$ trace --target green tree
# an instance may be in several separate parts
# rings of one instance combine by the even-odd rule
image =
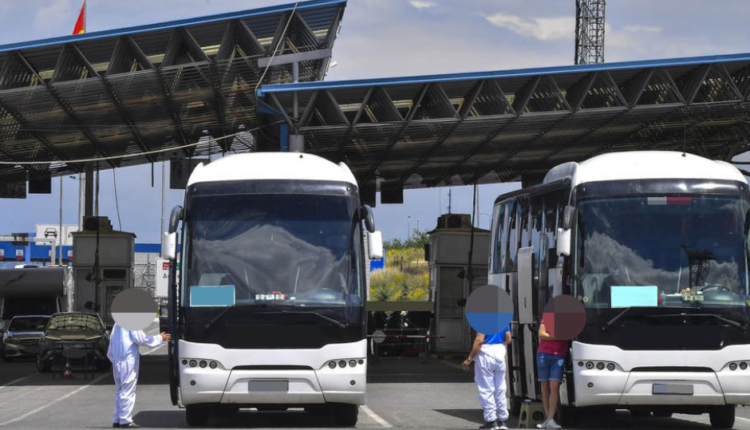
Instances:
[[[427,231],[422,231],[414,229],[411,234],[407,239],[403,240],[397,238],[390,240],[384,242],[384,248],[388,250],[415,248],[423,248],[429,241]]]

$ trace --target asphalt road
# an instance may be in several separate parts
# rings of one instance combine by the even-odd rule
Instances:
[[[470,373],[463,371],[456,362],[431,360],[424,362],[417,359],[371,363],[366,407],[361,408],[358,428],[397,428],[474,429],[482,425],[482,414]],[[53,380],[51,374],[37,374],[33,362],[0,363],[0,428],[111,428],[114,390],[111,373],[97,373],[93,379],[84,380],[82,373],[74,372],[74,380]],[[143,427],[160,428],[186,428],[184,411],[171,405],[168,392],[166,350],[144,350],[142,360],[134,420]],[[209,420],[209,428],[331,428],[334,424],[327,418],[314,418],[301,411],[281,413],[265,413],[244,410],[230,417]],[[676,415],[668,419],[647,418],[637,420],[624,411],[611,416],[585,417],[577,427],[581,429],[648,429],[685,430],[710,428],[707,416]],[[739,408],[735,429],[750,429],[750,408]]]

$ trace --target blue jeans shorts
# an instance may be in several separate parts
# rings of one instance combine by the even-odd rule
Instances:
[[[560,356],[542,353],[538,353],[537,357],[538,379],[541,382],[556,381],[561,382],[563,377],[563,372],[565,359]]]

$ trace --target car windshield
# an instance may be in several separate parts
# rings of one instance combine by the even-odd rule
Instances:
[[[575,263],[577,295],[581,296],[586,307],[600,309],[636,307],[694,307],[745,308],[748,289],[748,279],[745,240],[745,218],[748,208],[746,200],[736,196],[700,195],[666,197],[652,196],[597,198],[581,201],[577,204],[576,247]]]
[[[187,253],[186,288],[182,295],[185,306],[200,307],[264,304],[269,305],[279,304],[301,306],[348,306],[361,299],[359,269],[360,237],[361,233],[353,199],[341,196],[280,194],[241,194],[243,195],[196,196],[189,203],[186,223]]]
[[[97,316],[84,314],[73,314],[69,315],[62,315],[54,316],[50,321],[46,331],[81,331],[85,330],[98,331],[103,330],[101,323]]]
[[[43,332],[47,323],[49,320],[49,318],[41,317],[28,317],[18,318],[19,317],[12,319],[8,330],[12,332]]]

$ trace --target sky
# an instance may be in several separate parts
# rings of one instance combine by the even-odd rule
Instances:
[[[327,80],[353,79],[569,65],[574,61],[575,0],[349,0],[333,53],[337,66],[330,70]],[[750,14],[750,2],[743,0],[712,0],[709,8],[706,0],[609,0],[606,11],[605,60],[610,62],[750,52],[750,40],[746,36],[746,19]],[[118,205],[115,200],[113,171],[102,171],[100,181],[100,214],[111,218],[114,228],[120,228],[117,212],[118,206],[123,230],[136,233],[138,243],[155,243],[159,241],[161,210],[161,165],[155,165],[153,188],[151,165],[116,170]],[[131,0],[125,2],[106,0],[89,0],[87,25],[90,32],[287,3],[279,0]],[[0,0],[0,45],[66,35],[72,32],[83,0]],[[433,229],[440,214],[448,212],[448,188],[405,191],[403,205],[379,205],[375,208],[376,224],[386,240],[405,237],[409,228]],[[60,179],[53,179],[53,195],[30,195],[24,200],[0,200],[0,234],[33,231],[36,224],[58,223],[60,202]],[[497,195],[520,188],[520,183],[479,186],[479,227],[488,228],[493,203]],[[76,225],[78,213],[78,181],[66,176],[63,181],[63,223]],[[452,213],[471,213],[472,197],[471,187],[451,187]],[[167,190],[165,208],[167,218],[172,207],[183,202],[184,191]]]

